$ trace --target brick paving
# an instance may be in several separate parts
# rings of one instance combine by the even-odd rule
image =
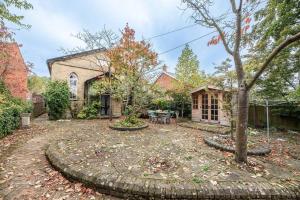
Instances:
[[[130,199],[137,198],[148,198],[231,199],[299,199],[300,161],[292,158],[276,150],[266,157],[249,157],[249,166],[237,165],[233,160],[233,155],[216,150],[204,144],[203,138],[211,133],[179,127],[172,125],[154,125],[150,124],[149,128],[135,132],[125,132],[111,131],[108,120],[72,121],[52,122],[41,120],[33,123],[43,129],[43,133],[24,139],[11,150],[4,152],[1,157],[0,182],[0,196],[4,199],[115,199],[119,197]],[[53,169],[46,160],[45,153],[47,149],[50,160],[66,174],[82,181],[96,189],[90,189],[83,186],[78,182],[70,182]]]

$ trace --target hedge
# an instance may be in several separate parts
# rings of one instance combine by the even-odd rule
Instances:
[[[0,138],[4,137],[12,132],[19,127],[20,123],[20,115],[21,113],[30,112],[32,111],[32,106],[31,102],[26,102],[20,99],[11,96],[11,95],[4,85],[0,80],[0,133]]]

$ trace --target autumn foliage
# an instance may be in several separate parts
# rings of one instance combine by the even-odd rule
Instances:
[[[244,35],[242,34],[246,34],[246,33],[250,28],[250,24],[252,19],[248,16],[244,19],[244,25],[241,30],[241,34]],[[208,41],[207,46],[213,45],[217,45],[222,39],[221,35],[216,35],[218,36],[214,36]],[[226,36],[226,34],[227,33],[223,32],[223,35]]]

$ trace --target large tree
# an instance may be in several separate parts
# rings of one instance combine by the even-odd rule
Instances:
[[[171,96],[172,96],[174,100],[175,101],[179,103],[181,108],[181,115],[183,118],[185,107],[185,105],[189,105],[191,102],[191,100],[189,92],[192,88],[198,87],[203,84],[204,80],[204,74],[200,69],[200,64],[196,54],[193,51],[189,46],[188,44],[187,44],[179,57],[178,60],[175,70],[176,78],[177,79],[176,83],[175,92],[174,90]]]
[[[238,82],[238,99],[236,135],[236,149],[235,158],[237,162],[247,162],[247,135],[246,131],[248,122],[249,92],[259,78],[268,67],[274,58],[284,49],[291,44],[300,40],[300,33],[299,31],[294,34],[288,36],[281,41],[273,45],[270,51],[265,55],[263,55],[262,62],[258,63],[259,66],[253,75],[248,80],[245,75],[244,62],[242,58],[242,48],[246,47],[246,43],[249,38],[246,31],[250,29],[251,15],[261,6],[265,6],[257,0],[246,1],[240,0],[239,1],[233,0],[228,1],[230,9],[227,12],[215,14],[212,10],[215,5],[213,0],[182,0],[187,7],[193,11],[192,17],[195,21],[197,23],[209,28],[215,29],[218,34],[217,38],[213,38],[213,44],[215,44],[219,41],[221,41],[227,53],[233,58]]]
[[[200,71],[200,66],[199,61],[197,58],[197,56],[189,46],[190,45],[186,45],[178,59],[178,62],[175,69],[175,72],[177,80],[182,84],[184,84],[188,85],[192,87],[198,87],[199,85],[203,83],[203,72]]]
[[[269,0],[265,7],[256,12],[254,17],[256,21],[260,21],[260,23],[255,24],[252,35],[255,42],[253,47],[250,52],[249,59],[250,57],[249,64],[253,66],[255,71],[257,67],[257,63],[260,63],[266,54],[270,53],[274,47],[291,35],[295,34],[300,31],[300,1],[296,0]],[[280,52],[274,60],[270,63],[269,67],[259,79],[255,88],[256,94],[258,97],[272,99],[286,99],[289,93],[295,91],[299,83],[299,76],[298,81],[296,76],[300,71],[300,42],[295,42]]]
[[[151,49],[151,45],[144,41],[137,41],[135,38],[135,31],[127,25],[122,32],[122,36],[119,42],[113,47],[109,49],[105,52],[105,57],[110,61],[113,68],[113,77],[112,84],[115,85],[114,90],[115,95],[119,95],[122,100],[126,100],[126,106],[131,106],[135,112],[142,108],[144,104],[143,96],[146,97],[147,88],[149,89],[150,85],[149,82],[153,77],[155,72],[158,68],[157,54]]]

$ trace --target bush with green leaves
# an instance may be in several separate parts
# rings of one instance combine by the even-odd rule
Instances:
[[[69,96],[70,94],[69,88],[67,82],[63,81],[53,81],[48,84],[45,94],[48,112],[49,118],[51,120],[56,120],[64,118],[67,110],[70,104]]]
[[[142,120],[138,118],[139,113],[135,112],[137,110],[132,106],[127,106],[124,113],[126,117],[122,120],[121,121],[117,121],[114,125],[116,127],[140,127],[144,125],[145,124]]]
[[[117,121],[114,125],[116,127],[140,127],[144,125],[145,123],[140,119],[133,115],[129,115],[128,117],[127,115],[125,119],[121,121]]]
[[[4,83],[0,81],[0,138],[1,138],[7,135],[12,132],[19,127],[20,123],[20,114],[23,113],[28,113],[32,112],[32,103],[30,102],[24,101],[20,99],[14,97],[10,94],[9,90],[5,87]]]
[[[98,118],[98,115],[100,108],[101,107],[99,102],[93,102],[93,103],[87,106],[84,106],[80,112],[78,113],[77,118],[82,119],[93,119]]]

